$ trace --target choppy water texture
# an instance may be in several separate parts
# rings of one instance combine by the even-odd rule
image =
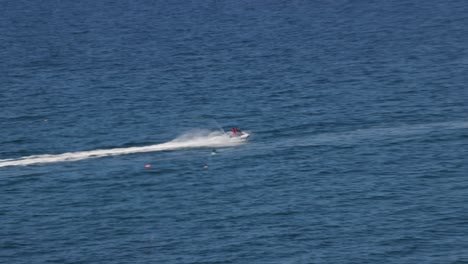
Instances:
[[[0,263],[397,263],[468,263],[468,2],[462,1],[72,1],[0,1]],[[232,141],[219,130],[236,126],[252,134],[248,142]]]

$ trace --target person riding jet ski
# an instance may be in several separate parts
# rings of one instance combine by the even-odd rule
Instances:
[[[249,137],[249,134],[244,132],[243,132],[235,127],[233,127],[231,131],[231,137],[234,137],[242,139],[247,139],[245,138]]]

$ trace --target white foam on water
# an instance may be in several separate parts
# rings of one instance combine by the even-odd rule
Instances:
[[[219,147],[233,147],[244,143],[247,141],[235,138],[231,138],[226,134],[219,132],[213,132],[200,131],[187,133],[171,141],[165,143],[139,147],[118,148],[110,149],[104,149],[75,152],[71,152],[60,154],[49,154],[29,156],[16,159],[6,159],[0,160],[0,167],[13,166],[24,166],[37,164],[52,163],[68,161],[75,161],[93,158],[139,153],[182,149],[191,148],[199,148],[208,147],[212,148]]]

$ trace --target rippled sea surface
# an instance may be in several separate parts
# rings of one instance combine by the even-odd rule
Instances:
[[[0,235],[0,263],[420,263],[468,263],[468,3],[464,1],[344,1],[42,1],[0,1]],[[219,131],[235,126],[252,134],[249,141],[234,144]]]

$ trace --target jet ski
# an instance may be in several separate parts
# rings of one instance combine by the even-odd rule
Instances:
[[[244,139],[246,139],[251,135],[247,133],[239,130],[237,130],[236,133],[235,133],[231,131],[227,133],[231,138]]]

